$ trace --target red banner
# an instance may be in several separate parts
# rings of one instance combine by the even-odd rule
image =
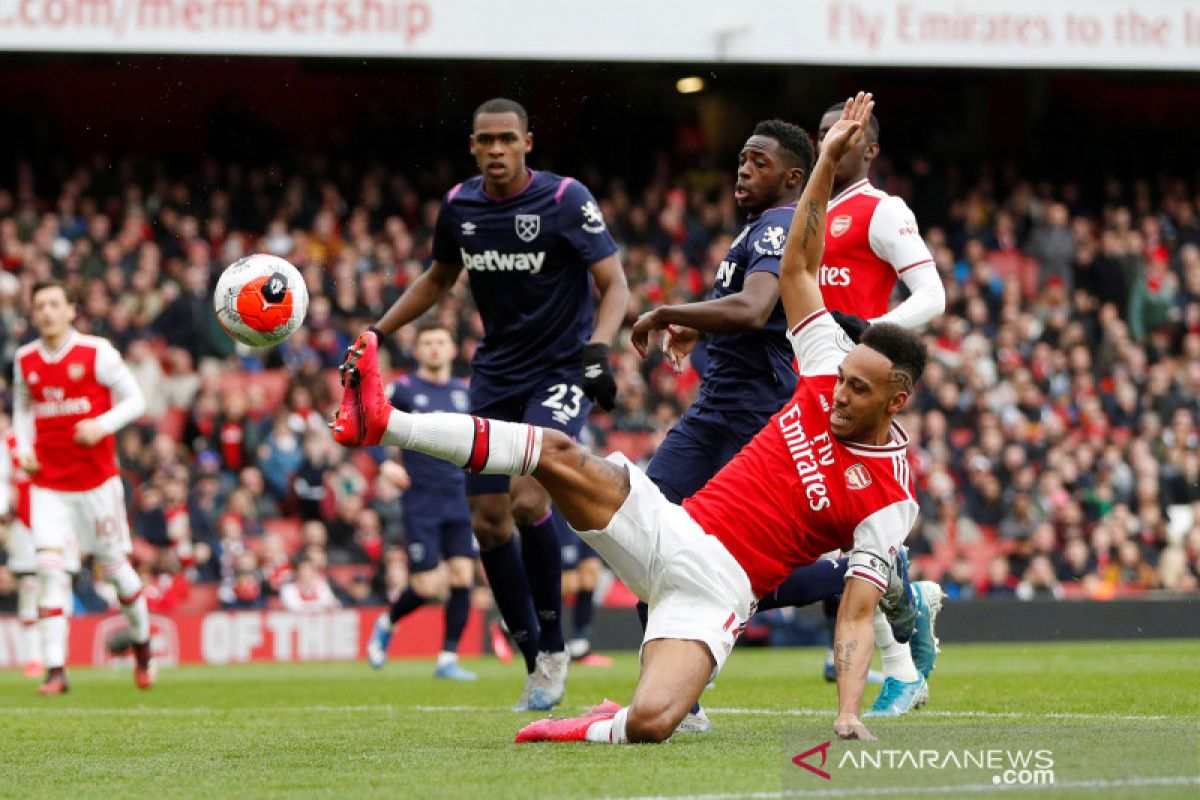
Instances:
[[[154,655],[160,664],[222,664],[264,662],[340,661],[362,659],[372,626],[382,608],[356,608],[324,613],[302,614],[276,610],[224,612],[202,614],[150,615]],[[94,615],[71,618],[68,664],[74,666],[100,666],[126,662],[129,656],[113,657],[104,646],[109,635],[127,625],[123,616],[117,613],[108,616]],[[440,607],[424,607],[404,618],[388,650],[392,657],[432,657],[441,649],[445,615]],[[0,668],[20,667],[24,662],[22,626],[15,617],[0,618]],[[471,656],[482,653],[483,614],[472,608],[459,648],[460,655]]]

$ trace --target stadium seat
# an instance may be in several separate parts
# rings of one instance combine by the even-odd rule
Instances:
[[[610,431],[608,435],[607,453],[619,451],[625,454],[631,461],[640,462],[651,450],[653,446],[653,433],[647,432]]]
[[[278,534],[283,538],[286,550],[293,553],[300,549],[302,541],[302,525],[300,520],[296,518],[278,518],[264,520],[263,525],[266,532]]]

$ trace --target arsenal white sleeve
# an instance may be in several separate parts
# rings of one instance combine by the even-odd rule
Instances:
[[[12,455],[9,450],[6,440],[0,440],[0,517],[7,515],[12,509],[12,497],[13,493],[12,480]]]
[[[14,363],[14,377],[13,381],[14,399],[13,422],[17,443],[18,454],[24,455],[32,452],[34,443],[34,427],[32,415],[30,408],[30,395],[19,361]]]
[[[878,204],[873,214],[869,229],[869,241],[872,251],[881,259],[890,264],[912,293],[910,297],[895,308],[873,321],[887,321],[911,328],[923,325],[945,310],[945,291],[935,266],[932,255],[921,237],[914,215],[901,198],[890,195]]]
[[[895,555],[909,533],[917,518],[918,506],[913,500],[906,499],[887,506],[864,519],[856,528],[854,534],[854,546],[849,555],[846,579],[855,578],[867,581],[882,591],[886,591]]]
[[[107,433],[112,434],[134,421],[144,413],[146,404],[135,378],[115,348],[106,344],[98,348],[95,365],[96,378],[101,384],[109,388],[112,394],[113,404],[110,410],[96,418]]]
[[[822,308],[809,316],[790,329],[787,335],[793,349],[801,376],[835,375],[841,363],[854,344],[828,312]]]

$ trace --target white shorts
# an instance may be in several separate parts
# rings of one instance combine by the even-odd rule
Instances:
[[[620,579],[650,607],[644,642],[660,639],[698,640],[706,644],[715,661],[712,678],[718,674],[757,603],[747,575],[717,538],[707,534],[683,508],[670,502],[637,466],[619,452],[607,456],[610,462],[627,467],[630,475],[630,494],[604,530],[578,532],[581,537],[602,556]]]
[[[35,486],[31,488],[31,524],[36,549],[56,549],[65,552],[65,569],[71,570],[71,553],[75,553],[75,569],[78,570],[78,556],[80,552],[93,554],[102,565],[123,561],[132,550],[131,538],[124,499],[123,487],[119,476],[114,476],[96,488],[80,492],[56,491]]]

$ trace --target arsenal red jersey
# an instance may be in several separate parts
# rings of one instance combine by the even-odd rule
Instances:
[[[934,269],[933,258],[920,235],[915,218],[902,199],[877,190],[865,179],[846,189],[830,201],[827,212],[825,244],[818,279],[826,306],[831,310],[854,314],[869,321],[888,313],[890,299],[898,277],[908,271],[922,267]]]
[[[5,435],[3,440],[6,451],[4,455],[9,470],[6,476],[10,482],[11,496],[11,505],[1,510],[6,512],[11,511],[15,517],[27,527],[30,527],[30,480],[28,475],[21,467],[18,452],[15,431],[9,430]]]
[[[793,397],[739,454],[683,506],[706,532],[718,538],[744,569],[758,597],[776,588],[795,568],[812,563],[825,553],[837,549],[852,550],[848,577],[862,578],[885,590],[890,562],[916,520],[917,512],[906,453],[908,437],[898,424],[893,426],[891,443],[879,447],[843,442],[834,437],[829,424],[836,370],[852,344],[824,309],[788,331],[800,367],[800,379]]]
[[[28,392],[28,410],[33,426],[33,446],[40,468],[32,477],[33,486],[60,491],[86,491],[97,487],[118,473],[114,437],[110,434],[90,448],[74,443],[75,425],[82,420],[99,417],[113,407],[112,387],[127,369],[113,346],[102,338],[72,333],[58,353],[50,354],[39,339],[19,349],[16,358],[17,382]]]

